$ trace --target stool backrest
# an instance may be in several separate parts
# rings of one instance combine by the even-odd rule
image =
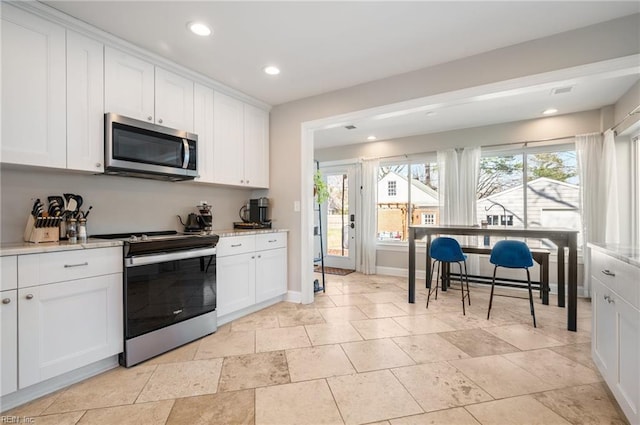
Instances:
[[[465,261],[465,257],[457,240],[449,237],[438,237],[432,241],[430,249],[430,257],[436,260],[446,262],[456,262]]]
[[[493,265],[509,268],[527,268],[533,266],[533,260],[531,252],[527,245],[523,242],[514,240],[503,240],[496,243],[491,252],[490,261]]]

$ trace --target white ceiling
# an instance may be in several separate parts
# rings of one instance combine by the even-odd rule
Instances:
[[[279,104],[447,62],[465,57],[640,12],[640,1],[588,1],[496,1],[417,1],[411,2],[389,1],[366,2],[360,1],[255,1],[99,1],[95,0],[65,1],[53,0],[45,3],[79,19],[272,105]],[[427,102],[390,114],[375,115],[352,122],[358,128],[350,131],[340,127],[316,131],[314,141],[315,149],[366,142],[367,136],[374,135],[380,140],[536,118],[548,107],[556,107],[561,114],[589,110],[612,104],[639,79],[640,67],[636,66],[623,72],[606,72],[567,81],[560,81],[435,105]],[[202,21],[211,26],[215,34],[207,38],[196,37],[185,28],[190,21]],[[263,66],[278,65],[283,72],[277,76],[268,76],[262,72]],[[551,95],[552,87],[573,86],[569,94]]]

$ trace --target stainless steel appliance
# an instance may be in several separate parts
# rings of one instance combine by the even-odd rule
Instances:
[[[239,215],[242,221],[240,222],[234,222],[234,228],[249,228],[254,229],[267,228],[271,228],[271,221],[268,217],[269,198],[264,197],[254,199],[250,199],[248,204],[242,207],[239,212]]]
[[[105,113],[105,173],[110,174],[175,181],[194,179],[198,175],[197,164],[197,135],[184,131],[173,129],[111,113]]]
[[[219,235],[185,235],[172,232],[148,232],[144,234],[128,234],[96,235],[92,237],[124,240],[124,279],[124,352],[120,357],[120,364],[129,367],[155,356],[217,331],[216,300],[216,247]]]

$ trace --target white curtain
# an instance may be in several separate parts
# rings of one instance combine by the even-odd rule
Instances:
[[[582,221],[583,253],[587,253],[587,242],[614,243],[619,242],[618,215],[618,203],[614,133],[609,129],[602,138],[600,133],[577,135],[575,140],[578,164],[578,170],[580,181],[580,190],[582,209]],[[590,295],[591,289],[589,285],[590,280],[585,276],[584,281],[584,288],[586,295]],[[584,255],[585,273],[588,269],[588,256]]]
[[[378,180],[377,176],[379,164],[379,160],[363,160],[361,166],[362,189],[361,190],[362,208],[360,208],[362,216],[361,227],[359,234],[360,243],[358,245],[360,248],[359,253],[361,257],[357,264],[357,270],[365,274],[376,274],[376,268],[377,223],[377,186]]]
[[[476,194],[480,164],[480,147],[476,148],[466,148],[458,150],[451,149],[437,152],[439,171],[439,182],[440,224],[470,225],[477,224],[477,203]]]

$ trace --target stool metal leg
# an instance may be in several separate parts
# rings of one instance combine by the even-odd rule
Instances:
[[[487,320],[488,320],[490,316],[490,312],[492,307],[492,301],[494,292],[495,280],[496,276],[497,266],[495,266],[493,276],[491,289],[490,296],[490,301],[487,314]]]
[[[466,261],[464,261],[465,279],[466,280],[467,294],[468,304],[471,305],[470,298],[469,286],[469,282],[467,268]]]
[[[529,297],[531,314],[533,316],[533,320],[534,328],[536,328],[536,321],[534,307],[533,299],[531,282],[529,269],[528,268],[526,269],[528,284]]]
[[[433,288],[433,280],[432,280],[435,267],[436,263],[438,263],[438,273],[439,275],[440,262],[436,260],[437,261],[434,261],[431,268],[431,272],[429,277],[428,288],[428,295],[427,299],[426,308],[428,308],[429,302],[430,297],[434,289]],[[436,300],[437,298],[438,284],[436,280],[435,290],[436,294]]]
[[[465,306],[465,302],[464,283],[462,271],[462,266],[460,262],[457,262],[458,266],[459,266],[461,291],[461,298],[463,310],[463,315],[466,315]]]

